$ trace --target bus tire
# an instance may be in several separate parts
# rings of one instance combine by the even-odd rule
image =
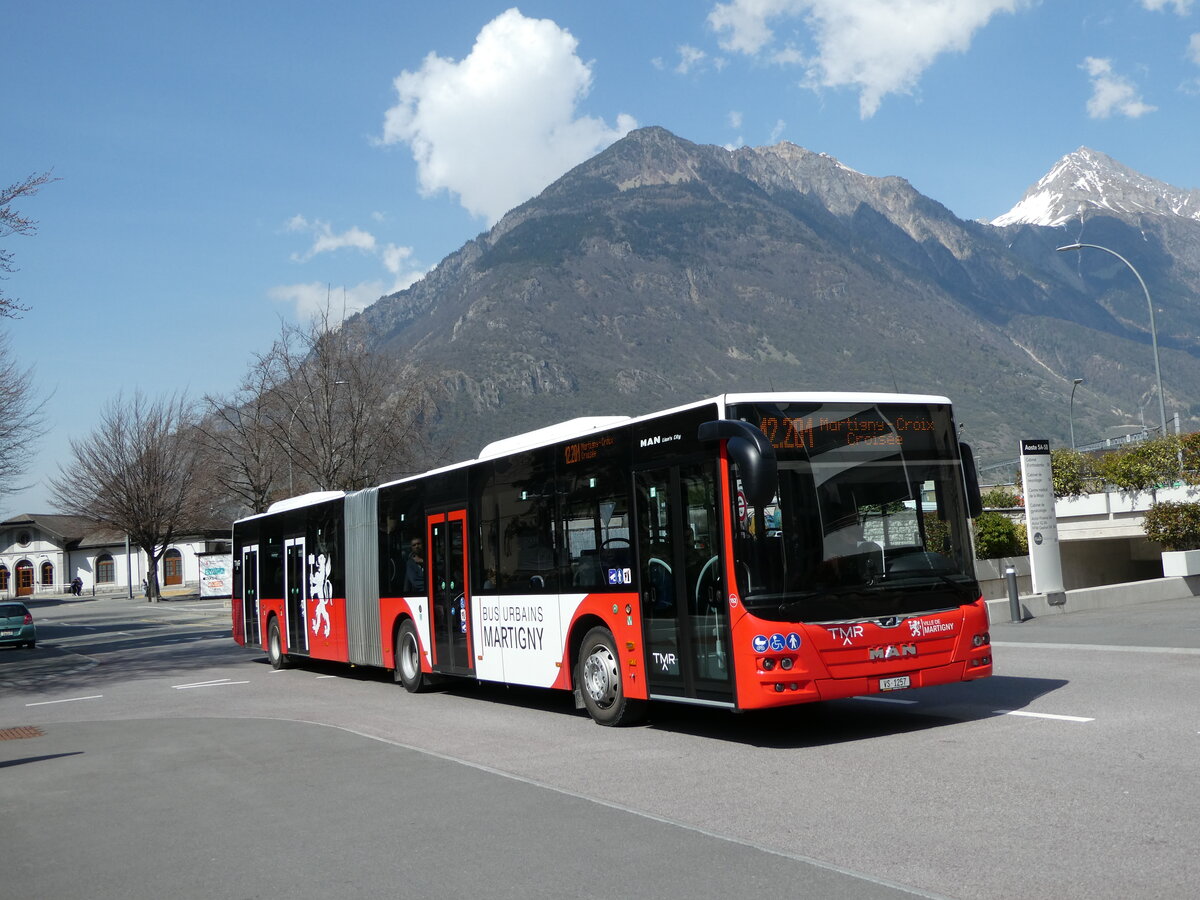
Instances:
[[[607,726],[622,726],[636,723],[645,717],[646,701],[628,699],[624,691],[618,655],[614,638],[608,628],[598,625],[587,632],[580,647],[575,677],[585,707],[595,722]]]
[[[432,682],[431,678],[421,671],[421,662],[420,645],[417,633],[411,619],[406,619],[398,628],[394,645],[394,677],[409,693],[419,693],[428,690]]]
[[[272,616],[269,623],[267,645],[268,659],[273,669],[277,670],[289,667],[289,660],[282,650],[282,643],[280,630],[277,617]]]

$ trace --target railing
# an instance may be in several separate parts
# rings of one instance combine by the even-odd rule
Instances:
[[[1141,443],[1152,439],[1157,436],[1160,428],[1144,428],[1140,431],[1083,445],[1076,445],[1075,450],[1082,453],[1095,452],[1114,449],[1121,446]],[[1005,469],[1020,471],[1020,457],[1000,463],[980,467],[979,472],[982,481],[983,472]]]

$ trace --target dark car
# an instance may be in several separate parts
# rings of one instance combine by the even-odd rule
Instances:
[[[6,601],[0,601],[0,646],[9,645],[35,647],[36,641],[36,627],[31,614],[26,606],[22,602]]]

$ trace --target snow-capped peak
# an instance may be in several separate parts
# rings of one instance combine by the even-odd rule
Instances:
[[[1027,191],[1022,200],[1008,212],[992,220],[991,225],[1002,226],[1021,223],[1048,226],[1058,226],[1092,212],[1112,212],[1122,214],[1149,213],[1180,216],[1200,221],[1200,191],[1181,189],[1138,173],[1100,152],[1082,147],[1058,161],[1048,174]]]

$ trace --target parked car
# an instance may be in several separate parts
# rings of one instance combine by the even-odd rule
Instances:
[[[9,645],[35,647],[36,641],[36,628],[32,615],[23,602],[0,601],[0,646]]]

